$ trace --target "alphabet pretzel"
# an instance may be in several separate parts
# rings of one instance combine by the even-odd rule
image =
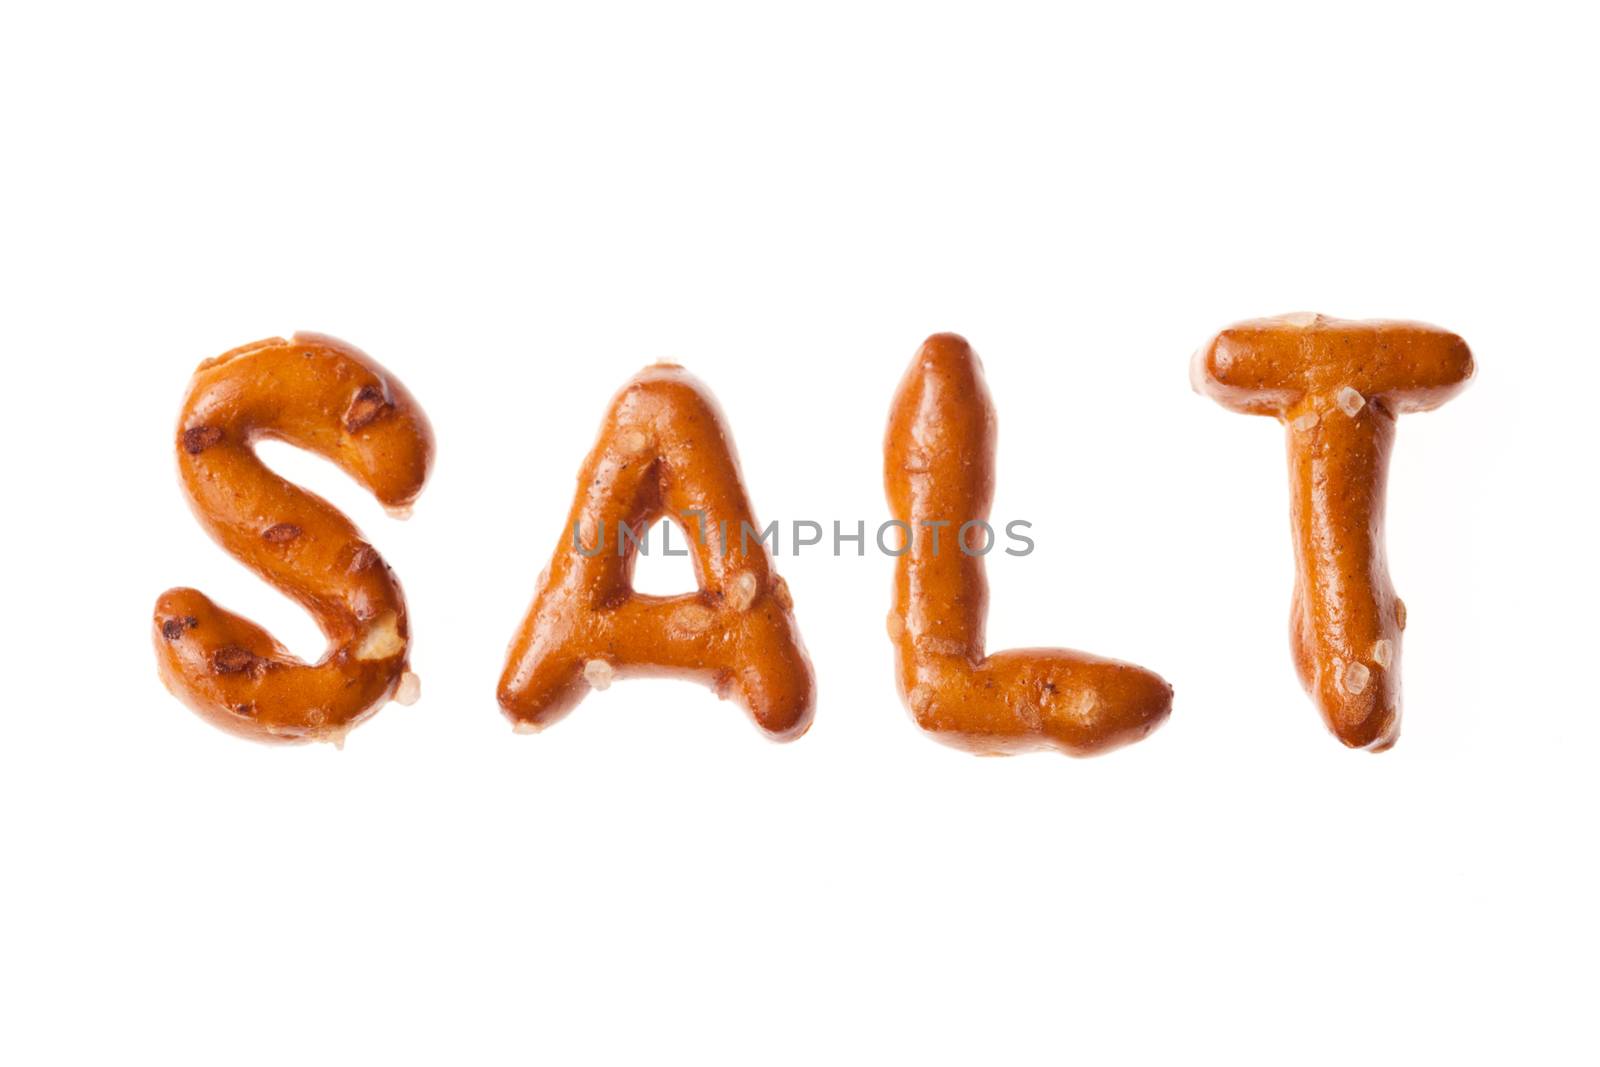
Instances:
[[[952,333],[930,336],[911,363],[894,397],[885,442],[885,483],[892,517],[909,527],[910,543],[899,557],[888,631],[895,647],[900,691],[917,723],[945,743],[982,754],[1005,754],[1048,747],[1076,756],[1096,754],[1142,739],[1169,717],[1173,692],[1160,676],[1136,666],[1067,649],[1026,649],[984,654],[988,590],[984,562],[975,545],[958,541],[963,525],[987,519],[994,491],[996,416],[979,361],[966,340]]]
[[[1476,372],[1472,354],[1461,337],[1430,325],[1400,321],[1349,321],[1302,313],[1240,322],[1222,331],[1195,353],[1190,374],[1196,389],[1234,412],[1274,416],[1287,427],[1296,578],[1291,608],[1291,642],[1298,675],[1332,731],[1346,746],[1380,751],[1394,745],[1400,729],[1400,655],[1407,610],[1390,583],[1383,528],[1387,474],[1397,415],[1434,409],[1456,395]]]
[[[721,411],[705,386],[679,366],[659,363],[637,374],[613,399],[595,444],[579,473],[578,490],[560,543],[537,585],[533,602],[510,647],[497,695],[505,714],[520,732],[538,731],[563,717],[592,689],[605,689],[616,677],[667,676],[699,679],[742,704],[760,729],[776,741],[798,738],[810,726],[814,708],[814,676],[793,615],[790,595],[755,527],[731,436]],[[699,591],[667,597],[636,594],[631,587],[638,540],[666,513],[686,525]]]
[[[352,523],[331,504],[271,472],[254,454],[257,441],[279,439],[330,459],[401,518],[424,486],[433,457],[433,437],[427,418],[405,387],[374,360],[348,344],[319,334],[298,333],[290,340],[271,338],[202,362],[189,387],[177,428],[176,449],[182,486],[198,522],[222,547],[313,615],[330,645],[321,661],[310,665],[292,656],[261,627],[217,605],[197,590],[177,587],[161,595],[154,612],[153,635],[161,677],[170,691],[211,723],[236,734],[264,742],[343,741],[347,732],[391,699],[410,704],[418,696],[418,682],[408,670],[409,623],[398,578]]]

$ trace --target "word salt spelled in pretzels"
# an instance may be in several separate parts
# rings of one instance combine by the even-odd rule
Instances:
[[[152,628],[161,679],[176,696],[216,726],[258,741],[341,740],[389,699],[411,704],[420,690],[408,668],[409,624],[399,580],[350,521],[330,504],[268,471],[253,451],[258,440],[278,439],[327,457],[402,517],[425,484],[434,454],[429,421],[402,384],[362,352],[324,335],[298,334],[238,348],[199,366],[182,407],[175,442],[183,489],[199,522],[226,550],[310,611],[330,643],[322,661],[310,665],[293,657],[264,630],[191,589],[171,589],[157,602]],[[726,421],[707,389],[678,365],[659,364],[636,375],[615,397],[582,470],[567,526],[510,648],[497,695],[518,731],[541,730],[618,677],[658,675],[699,679],[740,703],[769,738],[790,741],[807,731],[815,709],[815,683],[784,583],[755,524]],[[1379,751],[1395,743],[1400,719],[1399,658],[1407,611],[1390,584],[1383,542],[1385,484],[1397,415],[1438,407],[1474,375],[1472,354],[1459,336],[1415,322],[1348,322],[1305,314],[1245,322],[1225,329],[1194,355],[1191,377],[1196,389],[1235,411],[1276,417],[1287,426],[1296,568],[1290,635],[1297,670],[1331,730],[1348,746]],[[996,417],[978,358],[961,337],[941,333],[922,345],[895,394],[885,440],[884,473],[893,526],[903,532],[888,623],[901,694],[919,725],[947,744],[988,755],[1047,748],[1081,756],[1143,739],[1169,716],[1173,690],[1158,675],[1126,663],[1055,648],[986,653],[987,587],[983,555],[994,488]],[[696,519],[691,549],[699,590],[671,597],[640,595],[631,588],[636,554],[651,524],[666,516]],[[606,529],[618,531],[617,551],[605,551]]]

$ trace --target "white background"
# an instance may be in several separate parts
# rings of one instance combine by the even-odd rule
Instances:
[[[1000,6],[507,9],[277,5],[9,4],[0,24],[0,298],[4,343],[6,733],[0,743],[0,1059],[17,1064],[1084,1062],[1592,1062],[1596,1052],[1594,414],[1597,208],[1595,27],[1578,10],[1541,5],[1115,6],[1040,13]],[[780,559],[820,681],[816,727],[794,745],[768,744],[734,706],[687,682],[619,682],[541,736],[514,736],[493,701],[505,646],[561,530],[577,471],[612,392],[642,365],[670,356],[703,377],[728,411],[760,518],[882,521],[881,436],[892,390],[924,335],[961,330],[984,356],[1001,423],[997,517],[1032,520],[1039,550],[992,561],[991,646],[1062,644],[1135,660],[1176,685],[1173,719],[1145,743],[1100,759],[975,759],[922,737],[898,703],[884,628],[892,561],[817,553]],[[196,585],[314,658],[322,646],[310,619],[209,542],[186,511],[173,474],[172,425],[192,367],[226,348],[302,328],[363,346],[413,388],[438,431],[438,468],[410,523],[397,523],[331,466],[278,447],[269,461],[348,511],[399,571],[411,602],[422,703],[388,708],[335,749],[258,747],[211,729],[161,689],[147,635],[154,598],[169,585]],[[1230,320],[1296,310],[1434,321],[1467,337],[1481,364],[1473,387],[1438,412],[1402,419],[1390,491],[1392,572],[1408,607],[1405,735],[1382,756],[1346,752],[1326,733],[1292,673],[1286,631],[1291,576],[1282,431],[1190,393],[1188,353]],[[686,567],[648,567],[646,588],[688,587]]]

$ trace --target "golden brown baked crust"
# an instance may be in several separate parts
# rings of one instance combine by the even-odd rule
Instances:
[[[605,688],[614,677],[667,676],[698,679],[739,702],[767,735],[777,740],[797,739],[810,725],[814,709],[814,678],[793,614],[789,593],[758,534],[726,422],[708,389],[679,366],[660,364],[638,373],[613,399],[596,443],[580,471],[576,498],[549,567],[541,574],[530,609],[512,642],[497,694],[504,712],[519,730],[538,730],[562,718],[593,688]],[[619,552],[619,530],[626,526],[641,540],[653,522],[669,513],[685,527],[700,590],[668,598],[635,593],[631,587],[636,547],[627,541]],[[573,544],[576,529],[585,551]],[[757,533],[740,536],[746,525]]]
[[[322,335],[297,332],[291,340],[274,338],[244,346],[202,363],[191,380],[174,438],[181,483],[196,518],[217,543],[312,614],[330,643],[326,655],[313,666],[293,657],[261,627],[218,606],[194,588],[169,589],[157,602],[152,631],[161,678],[173,694],[215,725],[239,735],[266,742],[339,741],[392,697],[409,702],[416,694],[415,678],[407,674],[409,631],[405,600],[395,574],[349,520],[324,500],[274,474],[256,456],[253,445],[264,439],[280,440],[328,458],[395,512],[408,508],[423,488],[433,457],[433,436],[425,415],[402,383],[355,347]]]
[[[994,490],[996,417],[978,359],[964,339],[951,333],[929,337],[913,360],[894,398],[885,440],[885,483],[891,514],[912,531],[910,549],[898,557],[889,632],[895,647],[900,690],[917,723],[947,744],[985,754],[1003,754],[1048,747],[1076,756],[1096,754],[1142,739],[1169,716],[1173,690],[1161,677],[1133,665],[1065,649],[1027,649],[984,654],[987,586],[977,527],[969,532],[971,555],[954,543],[962,524],[988,518]]]
[[[1223,330],[1195,354],[1190,373],[1196,389],[1234,411],[1277,417],[1287,428],[1296,578],[1291,608],[1291,644],[1298,674],[1334,734],[1348,747],[1384,750],[1398,739],[1401,710],[1400,659],[1406,612],[1389,579],[1383,528],[1387,473],[1397,415],[1436,408],[1461,390],[1476,370],[1469,347],[1456,335],[1425,324],[1400,321],[1348,321],[1301,313],[1240,323]]]

